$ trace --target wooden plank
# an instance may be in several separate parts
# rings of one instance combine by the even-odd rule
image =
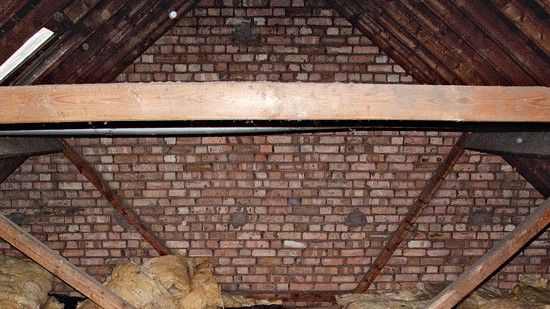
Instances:
[[[2,63],[10,56],[29,38],[42,27],[52,20],[55,13],[63,9],[71,0],[41,0],[33,6],[31,5],[27,10],[23,10],[17,13],[23,14],[23,16],[16,16],[17,20],[11,27],[2,27],[0,34],[0,57],[0,63]]]
[[[102,82],[102,78],[106,71],[110,70],[120,61],[131,54],[132,49],[140,42],[140,39],[145,39],[152,29],[154,30],[163,17],[167,17],[170,10],[171,4],[167,1],[160,1],[153,4],[147,3],[143,9],[137,11],[131,22],[118,33],[108,39],[110,39],[98,52],[94,57],[90,57],[87,63],[83,64],[74,74],[67,79],[66,83],[74,83],[75,78],[83,80],[84,83],[97,81]],[[141,55],[137,55],[137,57],[131,57],[128,61],[132,62]],[[109,78],[110,83],[113,78]]]
[[[37,239],[2,215],[0,215],[0,236],[20,251],[37,263],[96,303],[104,308],[134,308],[134,307],[93,278],[77,268],[65,259],[58,253],[52,250]]]
[[[68,58],[73,57],[77,54],[80,55],[80,60],[84,59],[83,55],[91,47],[83,44],[86,40],[106,23],[117,12],[121,9],[126,0],[114,0],[112,1],[102,1],[91,9],[92,10],[80,18],[78,24],[74,25],[62,33],[56,42],[49,47],[44,53],[32,60],[20,74],[12,81],[11,85],[22,85],[37,84],[41,82],[44,77],[56,70],[63,70],[66,66],[69,70],[71,65],[65,62]],[[81,4],[83,5],[88,1],[75,1],[72,5]],[[60,80],[49,80],[50,83],[60,83]],[[87,46],[87,48],[82,47]]]
[[[450,172],[464,151],[463,145],[469,137],[469,133],[463,133],[451,149],[446,158],[438,167],[417,200],[398,227],[390,236],[384,247],[377,257],[374,263],[370,266],[368,271],[361,279],[354,291],[356,293],[364,293],[374,281],[380,272],[387,263],[395,251],[401,243],[408,235],[413,225],[422,212],[436,194],[443,183],[445,178]]]
[[[108,121],[238,120],[375,120],[481,122],[550,122],[550,87],[487,87],[465,86],[397,85],[322,83],[223,82],[195,83],[106,84],[92,85],[55,85],[0,87],[0,124]]]
[[[405,0],[398,0],[399,5],[406,8],[405,14],[425,28],[427,33],[431,35],[431,41],[439,42],[448,47],[450,51],[454,56],[459,65],[464,66],[476,71],[476,76],[471,76],[465,69],[462,74],[460,70],[456,71],[466,81],[468,85],[503,85],[508,83],[507,79],[488,62],[479,55],[474,48],[468,44],[459,44],[464,41],[456,32],[449,28],[443,20],[420,2]],[[427,41],[426,44],[435,44],[437,43]],[[483,79],[485,82],[478,82],[478,79]]]
[[[344,294],[351,292],[341,291],[291,291],[285,292],[263,291],[259,291],[255,290],[250,292],[237,293],[240,295],[249,298],[261,300],[261,299],[265,299],[274,301],[293,302],[322,303],[320,302],[335,303],[336,301],[336,296]]]
[[[409,22],[399,23],[400,20],[396,14],[398,10],[394,4],[390,2],[379,0],[370,0],[369,3],[365,3],[357,2],[362,14],[363,19],[368,18],[371,22],[375,23],[395,38],[397,44],[410,51],[421,61],[424,63],[434,72],[445,79],[447,84],[465,84],[463,80],[458,76],[453,68],[448,67],[449,61],[443,61],[439,58],[445,54],[445,53],[434,48],[428,49],[420,39],[419,33],[410,33],[407,29],[411,27],[414,23]],[[433,41],[433,36],[431,36],[430,41]]]
[[[20,165],[24,163],[27,158],[28,157],[11,157],[13,158],[8,158],[0,159],[0,183],[1,183],[11,175]]]
[[[537,80],[537,84],[548,85],[548,68],[550,64],[546,55],[538,52],[531,47],[530,40],[516,31],[511,23],[491,5],[486,1],[457,0],[453,0],[456,6],[471,18],[476,23],[505,51],[512,56],[517,63],[518,63]]]
[[[132,210],[125,206],[120,197],[111,189],[107,183],[103,181],[99,175],[94,171],[93,167],[82,158],[71,146],[64,142],[63,145],[63,153],[94,186],[105,198],[136,230],[160,255],[170,254],[170,250],[154,235],[149,230],[141,221],[137,215]]]
[[[479,70],[479,68],[467,65],[468,61],[465,55],[450,47],[453,46],[445,44],[443,38],[434,40],[436,34],[424,27],[421,23],[422,19],[418,17],[403,4],[396,1],[387,4],[389,13],[403,31],[405,31],[418,38],[419,42],[429,50],[435,57],[439,57],[460,79],[462,84],[466,84],[475,85],[484,84],[484,78],[473,69]],[[490,71],[485,74],[490,75]]]
[[[491,0],[492,3],[507,17],[527,36],[531,39],[531,41],[545,53],[546,59],[550,53],[550,22],[547,14],[539,14],[531,9],[531,6],[519,0]]]
[[[478,132],[472,134],[469,140],[466,142],[465,147],[467,149],[490,153],[497,154],[515,154],[519,155],[543,158],[550,158],[550,132]]]
[[[550,160],[544,159],[527,158],[515,155],[505,154],[501,157],[506,161],[526,180],[538,191],[546,198],[550,197]]]
[[[27,2],[28,1],[16,0],[2,0],[4,1],[0,1],[0,27],[3,27],[5,23],[12,19],[19,10],[23,8],[23,7]]]
[[[15,157],[25,157],[45,154],[62,152],[63,149],[61,143],[57,139],[53,138],[18,137],[0,137],[0,158]]]
[[[113,41],[117,41],[124,37],[137,21],[137,16],[141,12],[145,12],[149,3],[147,0],[128,1],[127,0],[120,9],[116,12],[102,25],[91,35],[86,39],[85,43],[88,48],[75,50],[64,62],[65,63],[43,79],[45,83],[83,83],[86,75],[82,74],[82,70],[87,70],[94,62],[98,61],[98,56],[103,53],[102,57],[108,57],[111,53],[115,53],[108,44]]]
[[[345,18],[364,35],[374,42],[376,46],[380,48],[399,64],[420,83],[431,84],[445,84],[446,82],[443,78],[436,75],[423,63],[419,61],[410,51],[404,49],[395,43],[388,34],[374,23],[366,21],[358,17],[358,7],[357,2],[353,1],[339,0],[327,0],[327,3],[333,7],[336,11]]]
[[[177,17],[173,19],[169,18],[165,11],[161,12],[161,16],[148,24],[136,35],[119,49],[117,54],[108,59],[117,59],[110,64],[108,63],[103,64],[102,68],[105,67],[110,69],[103,72],[99,70],[93,71],[91,75],[86,78],[86,82],[94,82],[98,77],[100,82],[111,82],[132,63],[177,23],[180,18],[184,16],[197,5],[198,0],[189,0],[184,2],[180,1],[173,4],[172,9],[177,13]],[[101,72],[101,75],[97,75]]]
[[[421,0],[421,2],[429,8],[443,20],[452,29],[461,36],[463,40],[463,44],[469,44],[485,59],[490,63],[497,67],[500,72],[505,75],[512,85],[537,85],[536,81],[520,67],[518,63],[509,55],[504,51],[481,29],[450,1],[428,0]]]
[[[458,278],[433,299],[435,300],[430,304],[429,309],[443,309],[452,308],[503,265],[512,257],[517,253],[532,239],[536,237],[539,233],[547,228],[550,223],[550,199],[547,199],[520,224],[511,232],[495,245],[483,256],[470,267]]]

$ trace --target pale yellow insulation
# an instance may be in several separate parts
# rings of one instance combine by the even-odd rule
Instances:
[[[5,309],[39,309],[48,299],[48,294],[53,287],[54,280],[54,276],[49,272],[34,262],[5,256],[0,256],[0,308]]]

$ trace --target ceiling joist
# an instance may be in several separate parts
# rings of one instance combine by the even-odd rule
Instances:
[[[56,85],[0,87],[0,124],[50,123],[130,121],[258,120],[354,120],[484,122],[518,122],[539,123],[550,122],[550,89],[546,87],[489,87],[467,86],[393,85],[322,83],[226,82],[208,82],[204,83],[179,83]]]
[[[9,85],[79,83],[111,82],[130,64],[158,39],[173,25],[196,5],[197,0],[171,0],[154,2],[143,0],[138,1],[120,0],[92,0],[66,1],[38,0],[36,5],[29,1],[20,7],[14,4],[7,7],[6,12],[0,12],[5,21],[0,29],[0,45],[7,47],[0,50],[0,62],[8,57],[27,39],[41,27],[46,26],[56,34],[56,39],[13,76],[3,84]]]

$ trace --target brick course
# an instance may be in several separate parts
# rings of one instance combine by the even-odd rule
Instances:
[[[295,0],[276,1],[202,0],[191,14],[185,17],[121,75],[117,80],[134,82],[149,81],[215,81],[220,80],[243,81],[272,81],[291,82],[296,81],[331,82],[410,83],[414,80],[368,39],[341,17],[322,0],[311,1]]]
[[[243,291],[347,290],[354,287],[359,276],[376,257],[389,233],[395,229],[457,137],[457,133],[401,131],[360,131],[351,132],[273,136],[132,138],[79,138],[70,141],[153,230],[174,251],[184,255],[209,257],[216,266],[216,274],[224,289]],[[412,78],[322,1],[258,0],[254,1],[203,1],[121,75],[117,81],[142,81],[269,80],[278,81],[413,82]],[[436,197],[420,217],[411,237],[398,249],[373,286],[380,291],[411,287],[418,282],[454,280],[464,269],[513,228],[542,200],[538,193],[498,157],[468,151],[460,160]],[[37,237],[100,280],[110,273],[112,266],[122,258],[140,259],[156,254],[61,154],[31,158],[0,187],[0,208],[3,214],[24,213],[22,225]],[[547,230],[496,276],[495,282],[502,287],[512,287],[521,273],[548,275],[550,271],[549,246],[550,236]],[[5,254],[18,254],[5,243],[0,246]],[[350,213],[361,220],[359,225],[350,224]],[[234,222],[238,216],[245,217],[241,225]],[[235,37],[235,30],[249,37]]]
[[[350,132],[331,134],[304,134],[281,136],[161,138],[79,138],[72,142],[121,195],[129,206],[136,210],[168,246],[185,255],[210,257],[219,268],[216,274],[226,290],[339,290],[353,287],[357,276],[376,257],[388,233],[394,230],[455,138],[457,134],[434,132]],[[539,195],[508,166],[496,157],[469,152],[459,162],[440,192],[420,218],[412,236],[397,251],[374,286],[381,290],[415,286],[416,282],[452,280],[522,219],[541,200]],[[0,205],[4,213],[21,212],[26,214],[24,225],[35,235],[95,276],[103,278],[120,258],[143,258],[156,253],[126,224],[61,154],[32,158],[2,185]],[[533,243],[497,276],[499,285],[510,288],[521,273],[548,274],[548,232]],[[364,213],[366,224],[351,228],[345,221],[351,211]],[[230,215],[241,212],[246,214],[245,225],[235,228],[230,223]],[[421,152],[407,153],[405,149],[424,142]],[[406,170],[393,168],[392,164],[411,165]],[[387,152],[388,147],[396,147],[397,155]],[[488,172],[492,177],[477,177]]]

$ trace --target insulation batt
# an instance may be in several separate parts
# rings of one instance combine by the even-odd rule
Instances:
[[[479,288],[458,305],[457,309],[542,309],[550,309],[550,287],[548,287],[548,280],[541,278],[534,278],[525,276],[521,277],[517,285],[511,292],[505,291],[486,285]],[[405,309],[418,309],[425,308],[431,303],[430,299],[437,295],[446,286],[442,285],[421,284],[418,289],[402,291],[398,293],[378,294],[348,294],[337,297],[337,302],[340,307],[346,309],[392,309],[396,308]]]
[[[50,297],[47,301],[42,307],[41,309],[64,309],[65,307],[63,304],[58,301],[57,300],[56,298],[52,297]]]
[[[34,262],[5,256],[0,256],[0,308],[5,309],[38,309],[45,303],[48,297],[48,293],[52,289],[54,281],[54,276],[46,270]]]
[[[226,296],[222,298],[222,294],[213,274],[212,267],[206,259],[194,259],[173,255],[168,255],[145,260],[142,265],[129,261],[123,262],[116,266],[111,275],[104,284],[114,292],[139,309],[211,309],[235,306],[250,306],[268,302],[250,300],[243,298]],[[99,307],[89,299],[77,305],[79,309],[99,309]],[[229,303],[224,305],[224,300]]]

